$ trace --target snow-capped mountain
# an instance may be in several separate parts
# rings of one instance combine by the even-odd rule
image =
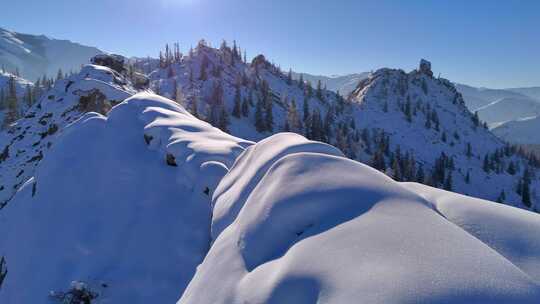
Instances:
[[[83,45],[66,40],[58,40],[42,35],[33,35],[20,33],[0,28],[0,66],[4,66],[8,71],[13,72],[18,69],[21,76],[32,81],[36,80],[44,75],[55,76],[60,68],[65,73],[72,71],[78,71],[82,64],[88,63],[88,59],[97,54],[102,53],[99,49]]]
[[[293,78],[299,80],[300,78],[304,81],[308,81],[314,84],[321,82],[325,88],[331,91],[338,92],[344,96],[348,96],[357,86],[360,81],[368,77],[370,73],[368,72],[356,73],[344,75],[328,76],[318,75],[314,75],[306,73],[302,73],[292,72]]]
[[[175,102],[149,93],[139,93],[114,106],[106,116],[96,113],[83,115],[54,134],[54,142],[33,174],[19,189],[9,204],[0,211],[0,303],[60,303],[76,291],[90,295],[95,303],[274,303],[475,303],[536,303],[540,295],[540,237],[540,215],[516,208],[472,198],[414,183],[400,183],[367,166],[347,158],[335,147],[291,133],[276,134],[256,143],[229,135],[197,118]],[[113,86],[108,69],[90,66],[69,86],[111,92],[117,97],[131,96],[129,89]],[[48,103],[59,105],[64,101],[53,98]]]

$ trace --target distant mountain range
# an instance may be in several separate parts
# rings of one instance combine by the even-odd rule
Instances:
[[[20,33],[0,28],[0,65],[13,74],[17,69],[21,76],[29,80],[34,81],[45,74],[49,76],[55,76],[60,68],[65,72],[73,71],[75,72],[79,70],[81,65],[88,63],[89,58],[95,55],[103,52],[97,48],[83,45],[66,40],[53,39],[43,35],[33,35]]]

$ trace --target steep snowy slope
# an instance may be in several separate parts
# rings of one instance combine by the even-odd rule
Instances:
[[[19,33],[0,28],[0,65],[5,66],[9,71],[13,71],[18,68],[22,76],[27,79],[34,81],[45,74],[51,76],[56,75],[59,68],[65,72],[80,70],[80,65],[88,63],[88,59],[97,54],[102,53],[101,51],[93,47],[84,46],[67,40],[60,40],[54,39],[41,35],[39,36]]]
[[[540,117],[536,116],[520,119],[505,122],[492,129],[492,132],[499,137],[509,142],[517,144],[540,144]]]
[[[107,117],[96,113],[88,113],[67,127],[44,158],[33,177],[18,192],[14,199],[1,212],[0,255],[4,255],[7,261],[8,275],[0,291],[0,303],[52,303],[48,296],[50,291],[67,291],[72,280],[86,281],[99,295],[98,303],[174,303],[180,296],[210,246],[210,198],[218,182],[241,152],[252,143],[228,135],[195,118],[173,102],[157,96],[141,93],[114,107]]]
[[[115,104],[135,93],[129,81],[111,69],[102,66],[88,65],[82,69],[80,73],[71,77],[57,81],[53,89],[48,92],[26,112],[25,116],[5,132],[0,134],[0,206],[4,205],[24,182],[32,176],[36,166],[54,143],[56,135],[65,126],[79,118],[83,113],[92,111],[104,114]]]
[[[401,184],[366,166],[339,156],[330,148],[306,143],[302,138],[278,134],[248,148],[222,180],[213,196],[214,214],[212,222],[213,244],[196,274],[178,303],[410,303],[536,303],[540,295],[539,275],[540,267],[540,239],[535,231],[540,228],[540,215],[415,184]]]
[[[424,62],[424,66],[409,73],[400,70],[384,69],[377,71],[359,85],[352,95],[352,101],[358,105],[355,109],[356,127],[362,130],[364,141],[372,152],[371,160],[359,158],[381,170],[385,171],[398,180],[418,181],[427,184],[486,199],[504,201],[516,206],[529,207],[528,198],[519,197],[515,191],[521,177],[537,169],[532,167],[525,171],[531,162],[526,158],[519,155],[481,125],[479,119],[470,113],[466,107],[462,96],[450,82],[444,79],[434,78],[428,63]],[[538,180],[534,177],[530,183],[528,178],[526,183],[536,190],[539,185]],[[534,201],[538,201],[538,197],[533,194]]]

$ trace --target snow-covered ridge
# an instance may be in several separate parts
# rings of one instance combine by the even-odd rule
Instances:
[[[33,175],[34,169],[55,141],[56,133],[63,130],[65,126],[73,122],[86,112],[93,111],[105,114],[115,105],[136,92],[131,85],[129,81],[117,73],[105,67],[92,65],[88,65],[82,68],[81,72],[68,78],[57,81],[52,89],[43,95],[41,99],[25,112],[25,116],[7,130],[0,135],[0,205],[5,205],[21,185]]]
[[[304,144],[304,139],[278,134],[249,148],[225,177],[214,196],[214,214],[213,231],[220,231],[204,261],[178,303],[357,303],[401,303],[406,302],[429,303],[534,303],[540,294],[538,282],[540,240],[534,232],[540,225],[540,217],[536,214],[455,194],[414,183],[396,183],[376,170],[334,154],[332,150]],[[521,232],[519,240],[512,241],[513,233],[498,226],[502,222],[510,224]],[[250,166],[263,169],[262,178],[248,173],[244,180],[242,173]],[[225,196],[239,198],[240,209],[233,204],[222,204]],[[234,218],[219,225],[227,207]],[[264,159],[274,159],[272,165],[265,168]],[[281,143],[281,148],[273,150],[272,142]],[[223,193],[218,192],[223,184]]]
[[[97,113],[82,114],[60,132],[34,173],[0,214],[0,255],[5,257],[8,274],[0,290],[0,303],[47,303],[51,291],[66,291],[71,281],[83,281],[98,294],[98,303],[232,303],[392,303],[415,302],[444,303],[535,303],[539,296],[540,240],[536,232],[540,227],[540,215],[412,183],[398,183],[374,169],[345,157],[337,148],[290,133],[273,135],[255,144],[227,134],[196,118],[175,102],[149,93],[139,93],[114,106],[107,117]],[[107,70],[90,68],[96,79],[107,79]],[[505,229],[496,223],[504,223],[514,229]]]

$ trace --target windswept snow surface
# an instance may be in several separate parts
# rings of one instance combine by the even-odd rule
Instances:
[[[98,303],[174,303],[180,296],[209,248],[211,212],[209,195],[203,190],[214,187],[240,153],[252,143],[228,135],[195,118],[173,102],[147,93],[141,93],[116,106],[106,117],[96,113],[88,113],[66,129],[41,163],[33,179],[29,180],[1,213],[1,231],[0,250],[9,262],[9,274],[0,293],[0,303],[49,303],[48,295],[50,291],[67,291],[72,280],[86,281],[101,294]],[[166,162],[173,155],[176,162]]]
[[[81,72],[68,78],[57,81],[52,89],[45,94],[26,112],[24,116],[5,132],[0,133],[0,207],[7,203],[15,193],[27,180],[33,176],[35,168],[54,143],[57,136],[65,127],[79,118],[86,112],[93,111],[104,114],[108,112],[112,106],[136,93],[130,82],[114,71],[105,67],[93,65],[88,65],[82,68]]]
[[[192,116],[181,106],[165,98],[144,92],[134,95],[112,108],[107,117],[97,113],[86,113],[62,129],[34,172],[0,213],[0,255],[6,257],[8,274],[0,291],[0,303],[50,303],[49,292],[68,291],[71,281],[85,282],[100,295],[95,303],[301,303],[537,303],[540,296],[540,215],[529,212],[412,183],[398,183],[376,170],[347,158],[336,148],[292,133],[275,134],[255,144],[227,134]]]
[[[287,135],[276,135],[250,148],[241,156],[219,186],[213,198],[214,204],[213,234],[217,238],[179,303],[452,303],[538,303],[540,288],[538,284],[539,238],[537,233],[540,217],[532,213],[416,184],[397,183],[377,171],[357,162],[335,155],[331,149],[325,151],[320,146],[306,145],[284,154],[285,146],[298,147],[306,141]],[[263,171],[254,176],[248,172],[246,180],[240,177],[251,165]],[[272,141],[283,143],[281,147],[272,151]],[[272,165],[260,164],[258,160],[272,159]],[[513,227],[497,226],[497,220]],[[232,197],[239,198],[237,204],[231,204]],[[228,212],[235,220],[220,215]],[[521,233],[516,239],[513,228]]]

